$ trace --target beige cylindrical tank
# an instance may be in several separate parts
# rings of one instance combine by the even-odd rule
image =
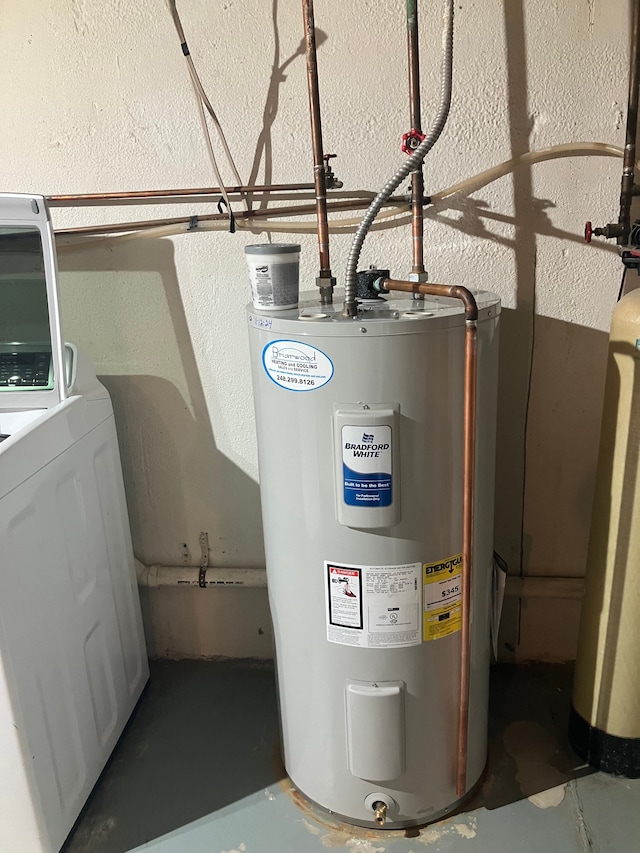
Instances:
[[[573,704],[569,728],[570,741],[578,754],[598,769],[632,778],[640,776],[640,289],[625,296],[616,307],[612,320],[599,454],[574,685]]]

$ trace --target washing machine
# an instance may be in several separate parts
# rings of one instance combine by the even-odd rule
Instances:
[[[107,390],[98,382],[88,358],[62,338],[59,313],[54,238],[45,202],[41,196],[0,194],[0,850],[9,853],[58,853],[108,759],[148,680],[148,666],[113,411]]]

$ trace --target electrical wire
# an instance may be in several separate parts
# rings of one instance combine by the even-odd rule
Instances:
[[[232,216],[231,202],[227,193],[216,158],[210,133],[206,118],[205,111],[209,114],[217,133],[236,185],[243,185],[221,125],[199,77],[189,50],[181,20],[176,5],[176,0],[166,0],[176,31],[180,40],[183,54],[187,63],[190,79],[197,103],[199,117],[205,140],[209,157],[215,177],[228,211],[230,220]],[[243,195],[244,208],[249,209],[248,199]]]
[[[622,277],[617,297],[616,302],[619,302],[622,298],[624,291],[626,277],[627,269],[626,265],[623,269]]]

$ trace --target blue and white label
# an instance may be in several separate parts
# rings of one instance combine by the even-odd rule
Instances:
[[[368,507],[387,507],[391,505],[393,497],[392,481],[393,477],[392,464],[392,430],[390,426],[342,426],[342,449],[344,501],[348,506]]]
[[[262,358],[264,369],[271,380],[284,389],[291,391],[310,391],[319,389],[328,383],[333,376],[334,368],[331,359],[319,349],[299,341],[285,340],[277,340],[264,347]]]

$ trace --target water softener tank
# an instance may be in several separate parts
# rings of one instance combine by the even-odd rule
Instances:
[[[640,778],[640,385],[640,290],[634,290],[621,299],[614,311],[611,326],[600,444],[585,581],[569,731],[570,742],[579,755],[599,770],[632,778]]]
[[[339,308],[304,301],[298,309],[275,312],[248,310],[269,597],[274,626],[285,767],[295,786],[311,800],[353,824],[394,828],[428,822],[453,810],[461,800],[456,791],[457,727],[460,677],[463,438],[464,311],[457,300],[427,297],[423,303],[399,298],[361,306],[357,319],[345,319]],[[474,561],[471,618],[469,719],[466,792],[478,781],[486,761],[489,656],[489,619],[493,545],[493,505],[499,299],[491,293],[478,292],[478,385]]]

